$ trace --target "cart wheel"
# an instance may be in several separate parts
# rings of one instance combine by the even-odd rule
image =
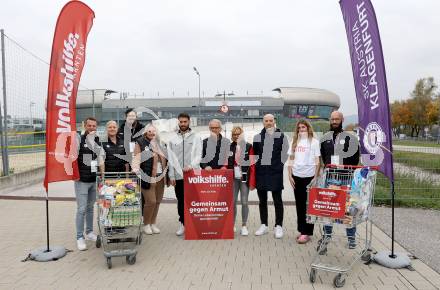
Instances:
[[[136,255],[132,255],[130,256],[126,256],[126,260],[127,264],[132,265],[136,263]]]
[[[111,269],[112,268],[112,264],[111,259],[110,257],[107,257],[107,263],[108,269]]]
[[[363,262],[364,261],[367,262],[371,260],[371,253],[367,252],[363,254],[361,258]]]
[[[312,268],[310,272],[309,278],[311,283],[315,283],[316,279],[316,269]]]
[[[334,279],[334,285],[336,288],[340,288],[344,286],[346,281],[342,274],[337,274]]]
[[[96,244],[96,248],[100,248],[102,244],[101,236],[99,235],[98,234],[97,238],[95,246]]]

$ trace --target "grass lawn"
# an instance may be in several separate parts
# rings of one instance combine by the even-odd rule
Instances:
[[[429,208],[436,209],[440,209],[440,185],[433,185],[432,183],[418,180],[411,174],[395,174],[395,196],[396,200],[395,204],[396,206]],[[376,183],[375,200],[375,205],[391,205],[391,201],[390,184],[387,178],[381,173],[379,173]]]
[[[433,173],[440,174],[440,155],[438,154],[421,153],[417,152],[394,151],[393,155],[395,163],[400,163],[407,166],[414,166],[429,172]]]
[[[393,140],[393,145],[399,145],[410,146],[429,147],[440,147],[440,143],[439,145],[436,141],[424,141],[406,140]]]
[[[395,173],[395,180],[396,206],[416,207],[440,209],[440,185],[435,185],[429,180],[421,180],[416,178],[415,175],[410,172],[406,173]],[[435,174],[440,174],[440,155],[436,154],[394,151],[394,162],[407,166],[420,168],[422,170]],[[375,201],[375,205],[391,205],[390,185],[388,179],[381,173],[379,173],[376,184]]]

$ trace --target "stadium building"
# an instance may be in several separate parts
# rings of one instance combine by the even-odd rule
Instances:
[[[101,126],[111,119],[121,123],[124,119],[124,113],[127,108],[135,108],[138,112],[138,118],[144,123],[157,118],[165,119],[176,118],[180,112],[188,112],[198,125],[207,125],[210,119],[217,118],[229,122],[245,123],[260,122],[264,114],[271,113],[278,117],[293,119],[304,118],[318,120],[328,120],[332,111],[337,110],[340,106],[340,98],[336,94],[324,89],[293,87],[281,87],[273,90],[277,96],[239,96],[232,94],[220,94],[215,97],[202,98],[186,97],[177,98],[173,97],[149,98],[144,97],[128,98],[121,94],[111,90],[102,89],[90,90],[79,90],[77,100],[77,124],[79,129],[83,120],[89,116],[95,116],[100,122]],[[227,105],[227,113],[221,110],[223,105]]]

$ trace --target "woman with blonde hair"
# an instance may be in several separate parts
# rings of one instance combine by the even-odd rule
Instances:
[[[156,127],[151,124],[145,125],[145,130],[143,136],[137,139],[134,152],[133,165],[132,163],[133,172],[141,175],[141,190],[145,201],[145,205],[143,210],[144,228],[144,233],[149,235],[153,234],[159,234],[160,230],[156,225],[156,220],[160,204],[162,200],[164,192],[164,189],[166,182],[167,158],[165,154],[167,151],[164,144],[162,145],[158,136]]]
[[[253,160],[253,152],[252,145],[244,140],[244,130],[240,127],[233,127],[231,133],[230,155],[228,159],[228,169],[233,169],[234,175],[234,225],[236,219],[238,195],[240,191],[242,226],[240,232],[241,236],[248,236],[249,233],[247,228],[247,224],[249,212],[248,199],[250,189],[253,190],[256,184],[255,177],[255,166]],[[234,232],[236,231],[236,227],[234,226]]]
[[[293,133],[293,138],[289,154],[288,172],[289,180],[293,188],[296,202],[297,220],[297,230],[301,234],[297,236],[297,242],[300,244],[304,244],[310,241],[310,236],[313,236],[314,225],[306,222],[307,187],[311,183],[313,179],[317,177],[319,173],[320,159],[320,146],[319,141],[315,138],[312,126],[305,120],[299,120],[296,125],[295,129]]]
[[[122,158],[118,157],[118,155],[125,156],[126,154],[124,144],[124,140],[118,134],[118,128],[117,123],[113,120],[107,122],[106,127],[107,140],[102,142],[102,146],[104,150],[105,154],[104,170],[101,171],[110,172],[129,172],[129,163]]]

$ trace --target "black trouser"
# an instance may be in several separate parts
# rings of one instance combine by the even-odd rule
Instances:
[[[278,191],[272,191],[272,196],[274,204],[275,210],[275,217],[276,219],[275,226],[280,225],[278,226],[282,226],[283,220],[284,211],[282,197],[282,190]],[[268,191],[262,190],[257,190],[258,195],[259,199],[259,208],[261,224],[266,224],[264,225],[268,226],[268,210],[267,205]]]
[[[293,176],[295,184],[294,194],[296,203],[297,221],[297,230],[303,235],[307,235],[312,236],[314,229],[314,224],[308,224],[306,221],[307,199],[307,187],[313,179],[313,177],[308,177],[304,178],[295,176]]]
[[[183,179],[181,180],[176,180],[175,190],[175,194],[177,199],[177,207],[179,218],[179,223],[180,221],[183,225],[184,223],[184,183]]]

